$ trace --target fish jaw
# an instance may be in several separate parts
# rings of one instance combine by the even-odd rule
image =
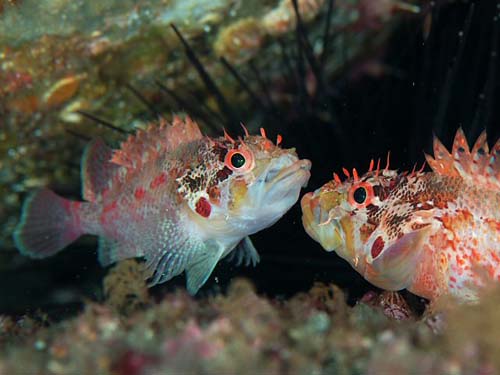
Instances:
[[[265,182],[268,187],[266,191],[267,200],[271,201],[275,199],[280,199],[288,194],[296,195],[295,201],[298,201],[298,194],[294,194],[300,192],[300,188],[305,187],[310,177],[311,162],[306,159],[296,161],[288,167],[280,169],[278,173],[274,174],[272,170],[268,172],[265,178]]]
[[[234,247],[242,238],[255,233],[272,225],[277,221],[298,201],[301,188],[306,185],[310,177],[311,161],[303,159],[299,160],[296,155],[283,155],[277,160],[273,160],[269,165],[263,164],[261,169],[256,173],[229,181],[221,187],[222,197],[230,197],[227,205],[213,205],[210,217],[206,218],[202,217],[192,210],[188,210],[190,224],[197,228],[195,232],[199,233],[203,239],[214,239],[225,244],[226,248]]]
[[[284,166],[279,164],[279,162],[270,168],[249,187],[245,201],[241,206],[240,217],[244,217],[246,230],[251,234],[259,231],[272,225],[277,221],[298,201],[300,193],[302,187],[306,185],[310,177],[311,161],[304,159],[300,160],[295,157],[292,161],[285,161],[290,165]]]
[[[323,203],[321,199],[321,192],[317,193],[310,192],[303,196],[301,201],[302,215],[302,222],[305,229],[309,236],[319,243],[328,252],[336,250],[344,244],[344,233],[339,221],[331,217],[331,212]]]

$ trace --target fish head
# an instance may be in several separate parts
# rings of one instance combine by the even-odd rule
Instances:
[[[207,237],[217,236],[232,239],[238,239],[257,232],[273,224],[285,214],[298,200],[301,188],[306,185],[310,177],[311,161],[299,158],[295,150],[280,147],[281,136],[275,144],[265,136],[263,130],[260,135],[248,135],[234,139],[228,136],[210,140],[207,144],[211,151],[205,153],[207,156],[204,163],[206,167],[205,173],[215,177],[208,177],[190,206],[193,212],[197,212],[197,203],[201,196],[207,209],[195,218],[198,225],[205,232]]]
[[[301,201],[303,226],[308,234],[328,251],[333,251],[346,260],[366,279],[378,287],[388,290],[399,290],[408,287],[412,281],[417,264],[421,256],[424,245],[431,233],[431,228],[435,227],[433,211],[433,207],[427,207],[421,203],[425,196],[426,182],[424,173],[414,173],[410,176],[387,169],[377,170],[359,177],[355,171],[343,182],[336,174],[334,179],[315,191],[306,194]]]

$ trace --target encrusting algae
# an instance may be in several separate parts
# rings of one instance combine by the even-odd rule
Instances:
[[[416,373],[495,373],[500,370],[494,354],[500,350],[498,341],[493,338],[500,327],[494,316],[499,307],[497,298],[491,298],[483,307],[467,306],[447,311],[447,324],[438,336],[423,322],[408,321],[399,323],[389,319],[382,313],[363,303],[351,307],[346,304],[341,290],[332,285],[316,284],[308,293],[300,293],[286,301],[258,296],[252,285],[244,279],[235,279],[225,294],[196,300],[181,290],[166,295],[158,302],[122,315],[115,310],[115,305],[89,303],[82,314],[72,319],[46,326],[35,321],[28,324],[26,319],[3,318],[1,326],[3,340],[0,358],[0,373],[49,373],[53,374],[90,373],[129,375],[172,372],[221,373],[244,371],[250,373],[333,373],[337,374],[388,373],[412,374]],[[127,292],[119,292],[125,300],[117,305],[125,305],[128,300]],[[145,286],[142,277],[129,280]],[[493,318],[486,321],[484,316]]]

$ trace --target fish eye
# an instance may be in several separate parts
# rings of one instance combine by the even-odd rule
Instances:
[[[361,186],[357,188],[356,188],[353,193],[353,198],[355,202],[359,204],[363,204],[365,201],[367,197],[367,192],[365,187]]]
[[[375,196],[373,186],[369,182],[363,181],[352,186],[348,194],[348,200],[350,204],[356,208],[362,208],[366,207],[372,203]]]
[[[242,168],[245,164],[246,160],[243,154],[239,153],[240,152],[235,152],[231,157],[230,161],[232,166],[237,169]]]
[[[254,160],[252,152],[247,149],[242,148],[238,149],[234,149],[228,151],[225,157],[224,163],[226,167],[233,171],[238,172],[245,172],[253,168],[254,164]]]

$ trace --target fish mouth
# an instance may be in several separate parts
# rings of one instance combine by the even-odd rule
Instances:
[[[270,184],[271,186],[275,186],[277,184],[281,184],[286,181],[288,183],[295,184],[296,182],[300,182],[301,187],[305,187],[310,177],[311,162],[307,159],[303,159],[295,162],[291,165],[285,168],[280,169],[275,171],[272,170],[268,172],[265,178],[265,182]]]
[[[319,195],[311,192],[303,196],[301,202],[302,214],[302,221],[304,228],[310,237],[319,243],[326,251],[330,252],[335,250],[341,246],[344,242],[343,230],[338,220],[330,217],[330,211],[322,208]]]

